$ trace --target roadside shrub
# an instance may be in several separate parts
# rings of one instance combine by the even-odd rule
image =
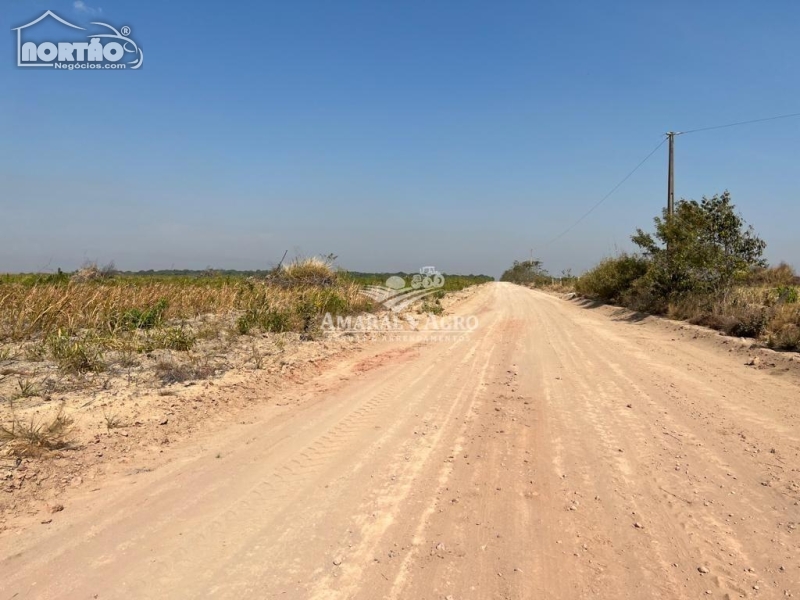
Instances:
[[[251,329],[255,326],[255,322],[249,313],[238,317],[236,322],[236,326],[237,330],[240,335],[246,335],[250,333]]]
[[[727,321],[723,323],[722,329],[726,334],[741,337],[749,337],[756,338],[765,332],[767,325],[770,320],[770,315],[768,309],[762,306],[746,305],[744,306],[731,306],[729,310],[724,315]]]
[[[775,349],[800,351],[800,305],[796,304],[784,304],[775,308],[773,316],[768,326],[768,344]]]
[[[709,326],[712,321],[711,317],[714,311],[714,306],[713,299],[705,295],[693,294],[688,294],[668,304],[666,314],[669,318],[688,321],[694,324]]]
[[[753,271],[767,266],[763,254],[766,245],[735,210],[728,191],[710,198],[704,197],[700,202],[682,199],[676,204],[674,214],[668,214],[665,208],[661,217],[655,217],[655,232],[647,233],[639,229],[631,238],[649,262],[649,272],[655,291],[672,299],[683,294],[717,294],[746,281]]]
[[[167,300],[162,298],[155,304],[145,309],[132,308],[124,312],[118,319],[118,325],[128,329],[150,329],[159,325],[163,322],[164,312],[168,309],[168,304]]]
[[[578,293],[589,297],[611,302],[619,302],[632,289],[635,282],[647,273],[648,265],[646,260],[641,257],[633,255],[622,254],[617,257],[604,259],[595,267],[576,280],[575,288]]]
[[[779,265],[772,267],[763,267],[752,270],[748,277],[748,283],[760,285],[783,286],[800,285],[800,280],[792,267],[785,262],[781,262]]]
[[[184,352],[191,350],[196,342],[196,337],[188,330],[181,327],[172,327],[161,330],[155,330],[149,333],[141,342],[138,347],[138,351],[148,353],[158,349],[166,349]]]
[[[189,331],[183,328],[179,328],[175,327],[166,329],[160,332],[155,336],[157,340],[160,348],[169,349],[179,351],[188,351],[194,346],[196,339]]]
[[[515,283],[522,285],[539,286],[550,283],[552,279],[546,270],[544,269],[542,261],[533,259],[522,261],[514,261],[513,266],[502,273],[500,281]]]
[[[788,304],[794,304],[798,302],[798,289],[795,287],[786,285],[782,285],[777,289],[778,301],[779,303]]]
[[[633,281],[630,288],[622,293],[618,303],[635,311],[656,314],[666,314],[670,308],[669,296],[660,292],[658,286],[653,283],[652,273],[648,271],[644,276]]]
[[[52,420],[46,421],[40,418],[32,417],[30,421],[23,421],[12,415],[11,424],[0,424],[0,447],[4,454],[21,458],[38,456],[47,451],[67,448],[73,443],[71,439],[73,420],[64,414],[62,406]]]
[[[318,314],[323,314],[327,312],[338,314],[342,314],[347,310],[348,302],[341,294],[334,290],[325,289],[318,293],[315,311]]]
[[[287,313],[279,310],[271,309],[267,309],[260,314],[257,321],[260,327],[265,331],[279,333],[291,330],[290,329],[290,315]]]
[[[77,374],[103,371],[105,367],[100,349],[88,339],[75,339],[64,332],[60,331],[48,339],[48,346],[52,357],[58,364],[60,369],[68,373]]]
[[[800,323],[800,281],[792,267],[784,263],[768,268],[762,254],[766,245],[736,211],[729,192],[699,201],[682,200],[677,203],[675,213],[670,215],[665,212],[655,219],[655,232],[648,234],[639,229],[632,239],[642,252],[641,256],[623,255],[605,260],[577,280],[576,291],[586,296],[620,304],[638,311],[660,314],[720,330],[729,335],[766,340],[772,348],[787,350],[799,349]]]
[[[249,333],[252,329],[257,327],[266,332],[270,332],[279,333],[291,330],[292,321],[291,314],[287,311],[271,307],[251,308],[238,318],[236,324],[238,332],[243,335]]]
[[[775,317],[775,308],[766,302],[766,296],[763,289],[743,286],[714,297],[707,294],[698,294],[686,295],[669,304],[668,317],[712,328],[733,336],[759,338],[769,330]]]
[[[443,314],[444,309],[441,305],[438,300],[426,300],[420,308],[419,312],[423,313],[432,314],[438,316]]]
[[[777,350],[800,351],[800,325],[790,324],[785,324],[780,330],[769,335],[768,340],[768,346]]]

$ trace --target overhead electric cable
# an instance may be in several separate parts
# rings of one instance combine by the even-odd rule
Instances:
[[[649,153],[616,185],[612,189],[570,226],[546,243],[542,247],[548,246],[565,235],[580,223],[600,206],[636,172],[666,141],[666,137]]]
[[[800,117],[800,112],[794,113],[763,118],[720,125],[700,128],[684,131],[676,132],[677,135],[680,135],[698,132],[731,127],[742,125],[776,120],[796,117]]]
[[[544,244],[541,248],[548,246],[561,238],[573,229],[600,206],[636,172],[669,138],[665,137],[647,156],[601,199],[572,224],[556,236]],[[800,117],[800,112],[737,122],[676,132],[672,132],[668,135],[682,135],[699,132],[719,129],[764,122],[797,117]]]

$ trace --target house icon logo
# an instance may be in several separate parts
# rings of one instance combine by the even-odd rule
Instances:
[[[44,67],[67,70],[86,69],[139,69],[143,62],[143,51],[131,37],[131,28],[127,26],[118,29],[106,23],[94,22],[90,24],[106,28],[99,33],[89,34],[82,38],[77,37],[77,32],[86,32],[86,28],[72,24],[49,10],[36,19],[28,23],[12,29],[17,35],[17,68]],[[73,36],[73,40],[42,41],[38,43],[25,40],[25,36],[41,22],[49,18],[68,28],[67,32]]]

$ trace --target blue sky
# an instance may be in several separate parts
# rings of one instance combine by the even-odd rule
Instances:
[[[526,258],[532,249],[554,273],[568,267],[579,273],[605,255],[630,247],[629,236],[637,226],[648,227],[666,200],[666,145],[614,195],[563,239],[545,244],[593,205],[652,149],[666,130],[683,130],[800,111],[800,80],[798,74],[800,3],[786,0],[759,5],[749,1],[669,2],[271,2],[154,2],[5,0],[0,15],[6,38],[0,71],[0,271],[72,269],[86,260],[115,261],[119,268],[263,268],[290,254],[337,253],[343,266],[357,270],[414,270],[429,263],[449,272],[500,273],[514,258]],[[677,139],[676,195],[693,198],[730,190],[739,209],[768,243],[768,258],[800,265],[798,153],[800,118],[685,135]],[[139,71],[74,72],[15,68],[16,36],[11,30],[49,9],[78,26],[96,20],[130,28],[146,57]]]

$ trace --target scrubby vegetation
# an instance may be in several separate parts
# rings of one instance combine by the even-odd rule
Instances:
[[[24,420],[13,414],[10,423],[6,424],[0,423],[0,451],[9,456],[22,457],[30,457],[37,456],[47,451],[63,449],[69,447],[71,439],[73,420],[64,414],[63,409],[61,407],[52,418],[32,417],[28,420]]]
[[[539,286],[551,283],[553,279],[544,268],[542,261],[533,259],[523,261],[514,261],[512,267],[503,272],[499,281],[510,282],[525,285]]]
[[[769,269],[762,255],[766,245],[736,211],[729,192],[699,201],[683,200],[677,203],[674,216],[664,215],[655,219],[655,231],[651,234],[638,229],[631,239],[641,252],[633,255],[625,254],[606,259],[575,281],[575,290],[584,296],[618,304],[643,312],[662,314],[719,329],[731,335],[760,338],[775,349],[800,350],[800,304],[797,299],[800,281],[790,266],[785,263]]]
[[[384,283],[390,274],[349,273],[334,267],[334,255],[293,260],[256,277],[228,272],[222,274],[209,270],[171,275],[160,273],[131,274],[118,272],[111,263],[102,268],[90,262],[74,273],[0,275],[0,362],[51,362],[64,374],[76,377],[138,366],[139,355],[162,351],[189,353],[208,340],[232,339],[259,333],[299,333],[302,339],[313,339],[318,333],[322,315],[329,312],[344,315],[372,311],[380,308],[361,292],[364,285]],[[484,276],[448,276],[444,286],[428,299],[425,309],[437,313],[442,311],[438,301],[445,293],[490,280]],[[164,381],[178,381],[188,374],[209,373],[214,369],[195,369],[182,366],[180,375],[157,374]]]
[[[295,260],[258,278],[228,275],[150,276],[119,274],[111,265],[101,268],[89,263],[73,274],[7,275],[0,277],[0,382],[7,375],[19,374],[18,390],[11,391],[9,377],[0,388],[0,398],[51,397],[54,392],[85,386],[104,386],[104,382],[134,370],[148,373],[152,381],[168,384],[209,377],[230,363],[226,356],[248,341],[236,342],[237,338],[263,333],[300,333],[302,339],[314,339],[322,314],[328,311],[343,314],[374,310],[373,302],[359,292],[361,287],[334,266],[330,257]],[[18,423],[13,431],[24,431]]]
[[[257,275],[207,270],[200,272],[130,274],[117,271],[112,264],[101,267],[90,263],[73,273],[0,275],[0,455],[31,456],[69,447],[71,421],[61,413],[48,416],[40,412],[49,402],[62,401],[69,395],[135,393],[138,386],[159,389],[159,394],[174,395],[176,386],[189,386],[233,368],[279,371],[304,342],[322,338],[322,317],[327,312],[343,316],[381,310],[380,306],[361,292],[366,284],[385,284],[389,274],[348,273],[334,266],[334,256],[297,259]],[[443,287],[427,297],[420,309],[440,315],[443,309],[439,301],[446,293],[492,279],[484,276],[447,276]],[[113,411],[105,416],[107,430],[120,426]]]
[[[84,279],[4,275],[0,280],[0,340],[18,341],[59,335],[72,337],[89,333],[100,338],[119,337],[126,333],[145,332],[163,328],[166,323],[187,320],[210,314],[284,314],[281,330],[301,330],[306,317],[330,310],[357,311],[370,309],[370,302],[360,294],[358,285],[343,276],[328,263],[317,259],[294,261],[266,278],[257,279],[238,277],[165,277],[117,276]],[[257,320],[259,324],[269,325],[270,320]]]

